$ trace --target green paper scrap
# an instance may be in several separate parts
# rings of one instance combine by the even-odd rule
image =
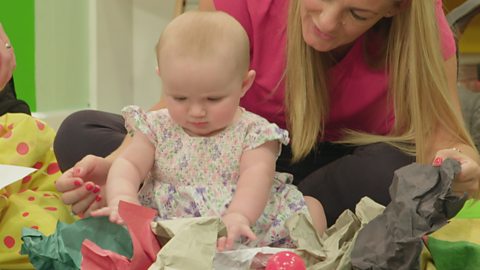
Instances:
[[[471,199],[466,202],[464,206],[460,211],[455,217],[455,218],[464,219],[470,219],[474,218],[476,219],[480,218],[480,202],[473,199]]]
[[[75,264],[72,258],[67,254],[63,254],[59,252],[60,246],[55,245],[61,242],[56,234],[49,237],[47,237],[35,229],[27,228],[22,228],[22,239],[24,243],[22,244],[20,253],[23,255],[27,254],[32,265],[37,269],[56,269],[75,270],[80,269]],[[60,226],[57,222],[57,227]]]
[[[79,220],[72,224],[66,224],[59,221],[55,232],[51,236],[46,236],[34,229],[26,228],[22,228],[22,237],[23,243],[21,249],[21,254],[27,254],[31,263],[38,269],[80,269],[82,259],[81,250],[82,243],[85,239],[89,239],[104,249],[113,251],[128,258],[133,257],[133,245],[128,230],[123,226],[109,222],[108,217],[90,217]]]
[[[437,270],[473,269],[477,269],[480,264],[480,245],[476,244],[472,242],[464,241],[451,242],[449,241],[439,240],[433,237],[428,237],[428,248],[430,252]]]

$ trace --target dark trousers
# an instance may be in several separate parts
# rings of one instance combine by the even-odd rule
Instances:
[[[72,167],[85,156],[89,154],[105,157],[118,148],[126,136],[127,132],[124,126],[124,118],[120,115],[106,112],[91,110],[85,110],[76,112],[68,116],[61,124],[57,132],[54,142],[54,151],[60,168],[63,172]]]
[[[383,143],[355,147],[325,142],[320,144],[305,159],[298,163],[291,164],[291,150],[289,146],[282,148],[282,153],[277,162],[277,171],[290,173],[294,175],[294,182],[303,194],[317,198],[322,204],[325,210],[328,224],[333,224],[338,216],[346,209],[354,211],[355,206],[362,197],[367,196],[384,205],[388,204],[390,200],[388,189],[392,181],[394,170],[414,162],[414,157],[407,155],[395,148]],[[120,145],[126,134],[124,126],[124,120],[120,115],[90,110],[76,112],[66,118],[59,128],[54,143],[54,149],[61,171],[67,170],[86,155],[91,154],[103,157],[107,156]]]
[[[13,76],[1,91],[0,89],[0,116],[9,113],[20,113],[31,114],[30,108],[28,104],[24,101],[17,98]]]
[[[329,226],[333,224],[340,214],[346,209],[354,211],[356,205],[362,197],[366,196],[383,205],[387,205],[390,201],[389,188],[393,179],[394,171],[415,161],[414,157],[406,154],[387,144],[381,143],[355,147],[348,147],[341,145],[334,145],[330,143],[321,143],[317,150],[300,163],[290,166],[290,172],[296,176],[302,177],[297,182],[299,190],[305,195],[317,198],[323,205]]]

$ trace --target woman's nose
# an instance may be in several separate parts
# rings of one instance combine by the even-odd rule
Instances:
[[[338,26],[341,22],[343,18],[342,13],[342,11],[337,8],[333,6],[332,6],[324,8],[321,12],[320,12],[318,20],[319,25],[318,26],[322,32],[329,33],[333,32]]]

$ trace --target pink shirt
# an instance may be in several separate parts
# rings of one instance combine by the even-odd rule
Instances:
[[[243,107],[266,118],[270,121],[277,123],[280,127],[285,128],[284,84],[282,78],[285,66],[286,23],[288,0],[214,0],[216,9],[224,11],[236,18],[244,27],[250,39],[251,47],[251,68],[257,71],[256,80],[241,102]],[[338,139],[342,130],[346,128],[377,134],[387,134],[395,121],[392,109],[387,102],[388,77],[384,71],[380,71],[369,68],[363,56],[362,36],[355,43],[351,49],[341,61],[328,72],[331,77],[330,102],[330,109],[325,128],[325,141],[334,141]],[[443,12],[441,0],[437,0],[436,9],[444,58],[447,59],[455,54],[456,47],[453,37]]]

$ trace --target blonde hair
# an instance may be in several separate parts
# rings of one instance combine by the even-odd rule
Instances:
[[[386,66],[389,78],[389,95],[393,100],[395,123],[390,133],[384,136],[370,134],[348,130],[340,142],[360,145],[378,142],[388,143],[410,154],[415,155],[418,162],[426,163],[429,148],[428,139],[436,132],[435,128],[440,126],[458,140],[473,147],[473,142],[451,100],[444,68],[444,60],[442,56],[433,0],[414,0],[404,4],[402,11],[386,23],[388,34],[385,50],[384,58],[379,60],[381,64]],[[291,132],[291,144],[293,155],[293,161],[298,161],[307,155],[315,146],[324,133],[325,120],[328,114],[328,85],[326,73],[329,66],[326,54],[318,52],[305,43],[302,36],[300,12],[300,4],[298,0],[292,0],[290,10],[287,31],[286,103],[289,125]]]
[[[229,62],[235,65],[235,70],[242,71],[248,70],[250,62],[250,49],[248,36],[239,22],[229,15],[223,12],[217,11],[188,11],[174,18],[165,28],[160,37],[156,46],[157,60],[159,64],[164,50],[168,50],[167,54],[172,54],[176,57],[192,57],[197,60],[203,60],[208,61],[215,57],[222,56],[227,63]]]

